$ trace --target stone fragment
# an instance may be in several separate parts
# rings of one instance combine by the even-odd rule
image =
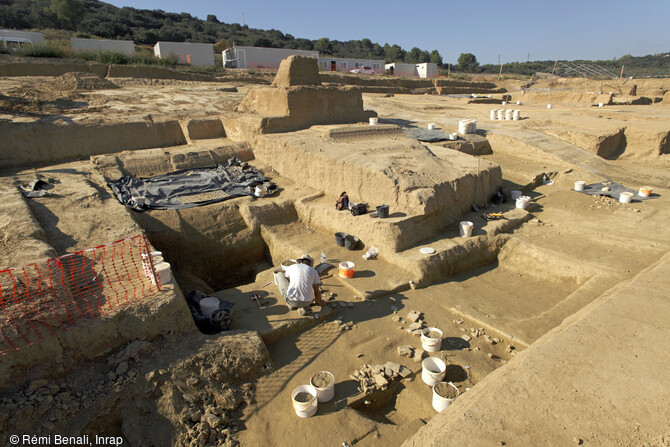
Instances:
[[[400,322],[402,319],[403,318],[399,315],[392,315],[392,320],[396,322]]]
[[[194,377],[187,379],[187,381],[186,382],[188,386],[193,386],[197,384],[198,383],[198,379],[195,377]]]
[[[407,329],[408,331],[412,331],[423,328],[422,327],[422,322],[417,321],[409,325]]]
[[[573,440],[574,443],[575,441],[575,444],[580,445],[583,443],[583,440],[577,437],[574,437]]]
[[[395,362],[387,361],[385,365],[385,367],[386,369],[391,371],[393,375],[394,374],[399,374],[399,373],[401,366],[401,365]]]
[[[416,349],[414,352],[413,360],[418,363],[422,361],[425,351],[422,349]]]
[[[384,387],[388,385],[388,381],[384,376],[383,374],[376,374],[374,377],[375,383],[379,388]]]
[[[462,335],[461,337],[464,341],[468,342],[473,338],[466,334]]]
[[[411,375],[411,370],[408,368],[402,365],[400,366],[399,375],[403,378],[405,378]]]
[[[411,322],[416,322],[420,319],[422,314],[420,311],[413,310],[409,312],[407,316],[407,320]]]
[[[26,394],[30,394],[37,390],[38,389],[48,384],[48,380],[44,379],[40,379],[38,380],[32,381],[26,390]]]
[[[120,362],[115,371],[116,375],[119,376],[125,373],[129,370],[129,367],[127,362]]]
[[[397,346],[398,355],[406,357],[412,357],[414,353],[414,348],[411,346],[407,345]]]

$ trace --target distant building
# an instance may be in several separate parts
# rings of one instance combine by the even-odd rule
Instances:
[[[385,70],[387,74],[403,77],[433,78],[437,77],[437,64],[433,63],[410,64],[404,63],[391,63],[385,65]]]
[[[80,38],[71,38],[71,44],[73,49],[77,51],[85,50],[96,51],[107,51],[121,53],[128,55],[133,55],[135,52],[134,42],[125,40],[88,39]]]
[[[41,32],[29,32],[1,29],[0,32],[0,45],[4,48],[20,48],[26,44],[43,43],[45,39]]]
[[[223,66],[227,68],[262,68],[277,69],[282,59],[286,58],[292,55],[299,55],[318,58],[318,51],[289,49],[271,48],[243,46],[235,46],[222,52]]]
[[[159,40],[154,47],[154,53],[157,58],[166,58],[172,56],[178,57],[179,63],[197,66],[214,66],[214,55],[213,44],[199,43],[162,42]]]
[[[324,71],[350,72],[352,70],[364,67],[368,67],[372,69],[377,73],[383,74],[384,70],[384,60],[361,59],[349,58],[341,58],[321,56],[318,59],[319,68]]]

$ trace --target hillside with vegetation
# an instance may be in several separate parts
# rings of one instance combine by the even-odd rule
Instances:
[[[314,40],[298,38],[274,29],[268,30],[256,29],[237,23],[226,23],[219,21],[215,15],[209,15],[203,20],[186,13],[173,13],[160,10],[150,10],[127,7],[120,8],[97,0],[0,0],[0,27],[14,29],[53,29],[68,30],[78,37],[96,37],[110,39],[132,40],[139,44],[152,45],[159,41],[214,43],[217,51],[236,45],[315,50],[322,54],[337,57],[384,59],[388,61],[413,63],[428,62],[442,64],[442,58],[436,49],[430,52],[417,48],[406,50],[396,44],[379,45],[366,38],[344,42],[325,38]]]

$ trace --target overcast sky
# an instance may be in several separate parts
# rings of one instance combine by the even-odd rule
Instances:
[[[316,39],[323,37],[342,41],[368,38],[381,45],[396,43],[408,50],[415,46],[430,51],[437,48],[446,63],[455,63],[460,53],[474,53],[480,63],[510,62],[530,60],[581,59],[612,59],[628,54],[636,56],[670,52],[670,0],[487,0],[473,1],[459,0],[387,1],[361,0],[319,1],[293,0],[289,2],[262,0],[226,1],[202,0],[148,0],[126,1],[107,1],[115,6],[130,6],[140,9],[161,9],[168,12],[187,12],[201,19],[212,13],[222,22],[231,23],[244,23],[252,28],[275,29],[303,38]]]

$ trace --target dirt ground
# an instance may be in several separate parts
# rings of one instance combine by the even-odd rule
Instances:
[[[242,198],[207,207],[176,211],[154,211],[138,216],[119,205],[105,186],[110,176],[178,151],[174,147],[109,155],[111,167],[80,160],[34,169],[2,170],[0,196],[5,204],[0,221],[0,267],[9,268],[117,240],[146,230],[157,247],[175,234],[198,234],[197,247],[245,272],[244,282],[220,291],[194,272],[206,270],[204,265],[174,271],[184,295],[197,286],[235,304],[231,332],[207,337],[197,332],[156,334],[154,339],[125,341],[105,355],[42,379],[28,373],[0,396],[0,440],[16,433],[122,436],[125,445],[317,445],[348,446],[451,445],[447,433],[460,433],[459,445],[564,445],[578,437],[578,445],[616,445],[624,438],[632,445],[667,445],[668,386],[656,390],[660,417],[651,418],[643,437],[633,438],[625,427],[618,433],[597,435],[600,426],[617,431],[609,421],[614,413],[622,426],[645,418],[644,405],[635,405],[627,416],[617,411],[589,412],[578,433],[566,437],[525,424],[541,410],[508,392],[509,406],[496,407],[493,381],[521,393],[536,365],[544,376],[527,394],[541,403],[544,394],[534,391],[547,383],[562,383],[567,370],[576,373],[568,385],[580,390],[595,383],[571,364],[574,344],[586,340],[595,358],[612,361],[611,347],[589,338],[559,338],[580,316],[631,281],[641,308],[645,308],[645,282],[667,291],[667,280],[643,280],[670,249],[670,170],[670,109],[667,104],[594,106],[565,95],[549,109],[544,102],[521,92],[521,81],[503,81],[512,96],[510,104],[472,104],[466,96],[363,94],[365,109],[376,111],[382,124],[425,128],[429,122],[445,132],[455,132],[461,119],[477,119],[478,134],[489,141],[492,153],[468,158],[441,143],[421,144],[398,135],[323,141],[323,128],[266,138],[296,153],[274,165],[260,139],[247,141],[252,152],[258,144],[257,165],[280,186],[280,194],[265,201]],[[382,146],[397,152],[406,147],[423,151],[415,160],[422,177],[442,186],[438,163],[450,160],[474,180],[483,166],[500,166],[504,191],[520,190],[533,200],[526,213],[509,203],[457,214],[474,223],[473,238],[459,238],[457,222],[413,238],[409,246],[370,262],[360,258],[369,247],[350,252],[335,246],[329,225],[358,225],[370,234],[377,230],[369,217],[314,218],[336,192],[326,189],[347,176],[327,171],[336,164],[319,152],[332,150],[352,165],[365,165],[365,151],[383,159]],[[0,78],[0,120],[10,124],[66,119],[81,125],[231,116],[252,84],[113,78],[68,74],[54,78]],[[355,281],[338,278],[336,268],[324,277],[322,286],[329,305],[303,317],[287,310],[272,281],[272,262],[308,252],[316,259],[322,249],[332,264],[351,259],[357,264]],[[421,312],[422,327],[438,327],[445,335],[439,352],[430,354],[447,363],[447,377],[461,392],[454,405],[440,415],[431,407],[432,391],[421,379],[421,353],[400,356],[399,346],[421,347],[420,337],[408,331],[411,311]],[[298,419],[291,403],[291,392],[320,370],[335,375],[335,397],[310,418]],[[410,374],[388,385],[391,391],[369,396],[360,393],[354,373],[366,365],[384,365],[389,361],[409,368]],[[613,180],[635,191],[641,186],[653,187],[654,199],[623,204],[612,198],[582,194],[571,190],[578,179],[591,183]],[[626,376],[631,384],[645,380],[644,368],[660,369],[655,359],[665,359],[662,337],[652,337],[653,346],[630,334],[645,363]],[[21,198],[15,187],[37,176],[56,179],[53,197]],[[605,85],[574,80],[551,88],[570,88],[575,95],[602,89],[628,95],[633,80]],[[662,97],[670,88],[669,80],[638,81],[637,96]],[[185,163],[231,141],[223,138],[189,145]],[[521,109],[521,121],[489,120],[490,109]],[[466,430],[482,431],[488,417],[499,422],[501,433],[470,438]],[[392,231],[422,214],[413,208],[412,215],[393,215],[387,222]],[[616,370],[603,368],[602,381],[622,385]],[[433,272],[429,280],[414,288],[412,271]],[[605,316],[588,320],[591,335],[607,325]],[[507,221],[485,222],[482,213],[505,212]],[[318,176],[299,182],[310,166],[325,178],[320,192]],[[187,240],[163,249],[171,257],[187,246]],[[667,319],[654,322],[659,334],[668,333]],[[258,292],[267,303],[260,307],[248,297]],[[435,255],[420,255],[421,247],[435,247]],[[397,175],[396,184],[413,176],[404,171]],[[535,89],[548,88],[550,80],[533,83]],[[419,188],[409,181],[405,190],[416,195]],[[439,206],[454,206],[441,194]],[[558,364],[553,370],[545,363],[548,357]],[[629,329],[616,319],[619,332]],[[580,415],[568,413],[559,423]]]

